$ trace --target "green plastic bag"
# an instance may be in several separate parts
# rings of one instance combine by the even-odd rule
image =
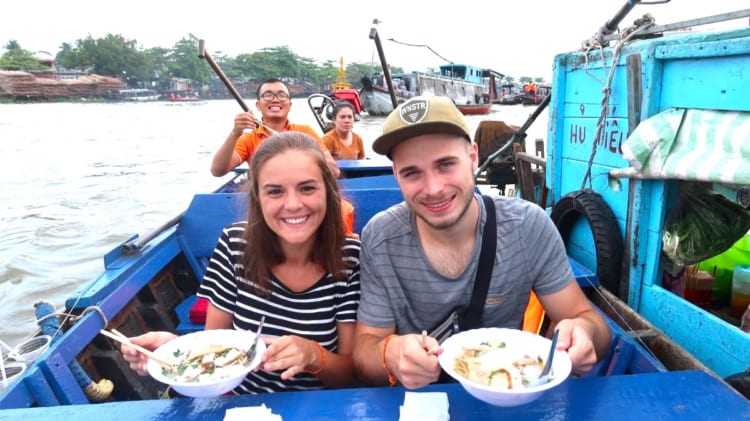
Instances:
[[[720,194],[713,193],[704,184],[688,183],[683,182],[675,211],[668,217],[663,233],[663,252],[676,264],[684,267],[697,263],[721,253],[729,248],[750,230],[750,214],[742,207]]]

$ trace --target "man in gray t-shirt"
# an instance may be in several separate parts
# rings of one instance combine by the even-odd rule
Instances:
[[[478,160],[477,147],[471,142],[468,127],[462,115],[449,99],[442,97],[416,97],[400,105],[386,118],[382,135],[372,144],[375,151],[390,158],[405,201],[375,215],[363,229],[360,260],[361,298],[355,337],[354,362],[362,378],[370,384],[401,383],[408,388],[417,388],[436,381],[441,373],[435,354],[426,352],[419,332],[434,328],[457,307],[468,307],[476,274],[487,210],[481,197],[476,193],[473,175]],[[497,226],[497,245],[491,281],[483,309],[482,322],[484,326],[520,329],[531,290],[536,293],[549,317],[559,330],[558,349],[567,349],[576,372],[586,372],[609,351],[611,335],[606,322],[586,298],[573,278],[561,237],[543,209],[521,199],[494,197]],[[427,338],[427,349],[438,346],[435,338]]]

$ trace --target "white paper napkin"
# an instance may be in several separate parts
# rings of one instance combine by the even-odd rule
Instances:
[[[249,407],[240,407],[227,409],[225,414],[224,421],[246,421],[250,420],[257,421],[283,421],[281,416],[277,414],[273,414],[271,410],[263,404],[261,406]]]
[[[410,392],[406,391],[404,398],[404,403],[400,408],[400,421],[448,421],[450,417],[448,412],[449,404],[446,392]]]

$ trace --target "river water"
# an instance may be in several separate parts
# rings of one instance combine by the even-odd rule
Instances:
[[[234,100],[213,100],[194,103],[70,103],[0,104],[0,250],[0,340],[12,348],[37,329],[32,304],[41,300],[49,302],[59,310],[63,310],[65,299],[104,270],[102,256],[135,234],[145,235],[184,210],[194,194],[213,191],[232,176],[214,178],[209,171],[212,155],[232,128],[234,115],[242,110]],[[535,108],[521,105],[508,106],[494,105],[490,115],[466,117],[473,132],[483,119],[502,120],[510,124],[522,125]],[[369,156],[373,156],[370,145],[379,132],[384,117],[364,117],[355,124],[355,130],[364,137]],[[318,127],[305,99],[294,99],[290,117],[292,121]],[[547,115],[546,110],[529,129],[527,143],[545,136]]]

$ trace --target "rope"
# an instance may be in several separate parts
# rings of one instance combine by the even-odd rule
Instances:
[[[604,132],[605,122],[608,112],[608,108],[611,91],[611,84],[622,50],[626,44],[632,40],[639,32],[651,27],[655,24],[655,20],[649,13],[640,18],[635,20],[632,26],[624,29],[620,34],[613,48],[612,63],[606,75],[606,81],[602,82],[598,77],[589,71],[589,54],[591,50],[595,49],[599,50],[602,67],[605,68],[606,58],[604,55],[604,48],[605,46],[602,40],[603,33],[599,32],[590,39],[583,42],[583,47],[585,55],[585,64],[584,69],[586,73],[604,85],[602,91],[601,112],[598,119],[596,135],[593,144],[586,171],[581,184],[581,189],[586,188],[587,180],[591,189],[591,170],[597,149],[599,143]]]
[[[85,308],[81,314],[77,316],[72,316],[71,314],[71,318],[74,322],[78,320],[90,312],[96,312],[102,318],[103,324],[106,327],[108,324],[108,320],[102,309],[98,306],[90,306],[86,308]]]
[[[428,45],[424,44],[411,44],[403,42],[398,41],[392,38],[390,38],[387,40],[403,45],[413,47],[421,47],[426,48],[434,54],[443,60],[449,63],[454,63],[453,61],[449,60],[441,55],[439,54]]]
[[[588,162],[587,169],[581,184],[581,189],[585,189],[587,180],[591,188],[591,171],[598,144],[604,131],[604,125],[608,112],[608,108],[611,91],[611,84],[623,47],[642,31],[655,25],[655,19],[649,14],[645,14],[642,18],[636,19],[633,25],[622,30],[613,48],[612,63],[606,75],[606,81],[602,81],[599,77],[589,71],[589,54],[593,49],[598,49],[603,67],[605,69],[606,59],[604,52],[605,42],[603,42],[603,32],[598,32],[591,39],[583,41],[582,45],[585,55],[585,63],[584,70],[586,74],[603,84],[602,92],[601,111],[597,125],[597,130]],[[603,302],[607,304],[611,311],[627,329],[628,333],[635,331],[623,315],[619,313],[615,307],[596,285],[589,280],[593,290],[601,297]],[[651,356],[659,360],[651,349],[639,335],[631,335],[632,339],[639,343]]]
[[[595,285],[592,280],[587,280],[592,290],[598,295],[611,311],[610,318],[616,316],[617,320],[621,326],[624,326],[627,333],[635,333],[636,330],[612,303],[608,297],[602,292],[600,285]],[[656,360],[661,361],[661,360],[654,352],[651,348],[643,339],[640,335],[634,334],[628,335],[636,342],[649,354]]]
[[[94,402],[99,402],[107,399],[112,393],[114,386],[110,380],[103,378],[96,383],[88,375],[75,358],[68,363],[68,367],[78,384],[83,390],[88,399]],[[59,323],[57,317],[60,313],[55,311],[51,304],[42,301],[35,303],[35,310],[42,332],[51,336],[53,343],[60,335],[63,325]],[[78,316],[70,314],[65,314],[65,320],[71,319],[75,322],[89,312],[94,311],[99,314],[107,326],[107,320],[102,310],[97,305],[88,307]]]

